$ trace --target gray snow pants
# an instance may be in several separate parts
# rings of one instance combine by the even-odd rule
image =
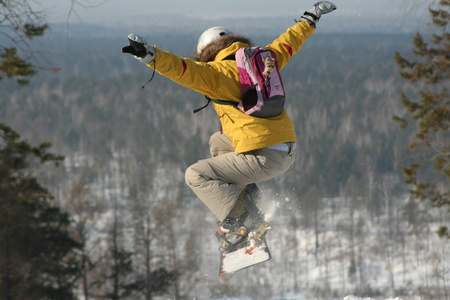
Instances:
[[[224,134],[217,132],[211,136],[209,144],[212,158],[201,160],[191,166],[186,170],[185,177],[186,182],[193,191],[208,208],[209,208],[219,221],[223,221],[233,208],[244,188],[247,184],[265,181],[285,172],[292,166],[295,159],[295,152],[293,148],[293,143],[287,143],[289,152],[264,148],[244,153],[236,153],[229,138]]]

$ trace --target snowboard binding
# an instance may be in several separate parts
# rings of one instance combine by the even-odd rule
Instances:
[[[248,230],[246,226],[244,226],[238,219],[228,218],[222,222],[218,222],[219,231],[216,234],[219,244],[219,251],[224,253],[228,253],[233,251],[239,248],[239,245],[245,241],[248,234]]]

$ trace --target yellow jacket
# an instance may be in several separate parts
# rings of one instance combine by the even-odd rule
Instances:
[[[156,71],[162,75],[186,87],[196,91],[213,99],[228,100],[239,102],[241,98],[241,90],[239,77],[235,60],[222,60],[234,53],[240,48],[250,46],[241,42],[237,42],[220,51],[212,62],[195,62],[188,58],[181,58],[171,53],[155,48],[155,59],[147,65],[152,68],[156,63]],[[223,131],[232,142],[237,153],[242,153],[283,143],[296,141],[294,125],[284,109],[278,116],[270,118],[258,118],[247,115],[234,106],[212,103],[220,119]],[[265,48],[275,52],[280,70],[287,64],[290,58],[300,50],[302,45],[313,33],[315,28],[306,22],[298,22]]]

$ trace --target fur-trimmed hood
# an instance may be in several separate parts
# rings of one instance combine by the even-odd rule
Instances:
[[[236,42],[242,42],[252,46],[252,41],[247,38],[241,35],[235,34],[229,34],[215,40],[210,43],[199,53],[195,52],[192,58],[194,61],[205,62],[213,61],[219,52],[226,48],[227,48]]]

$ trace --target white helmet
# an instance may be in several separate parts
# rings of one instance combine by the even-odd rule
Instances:
[[[202,50],[211,42],[225,35],[232,34],[232,32],[226,28],[225,27],[217,26],[218,27],[214,27],[210,28],[203,32],[198,41],[197,48],[197,53],[201,53]]]

